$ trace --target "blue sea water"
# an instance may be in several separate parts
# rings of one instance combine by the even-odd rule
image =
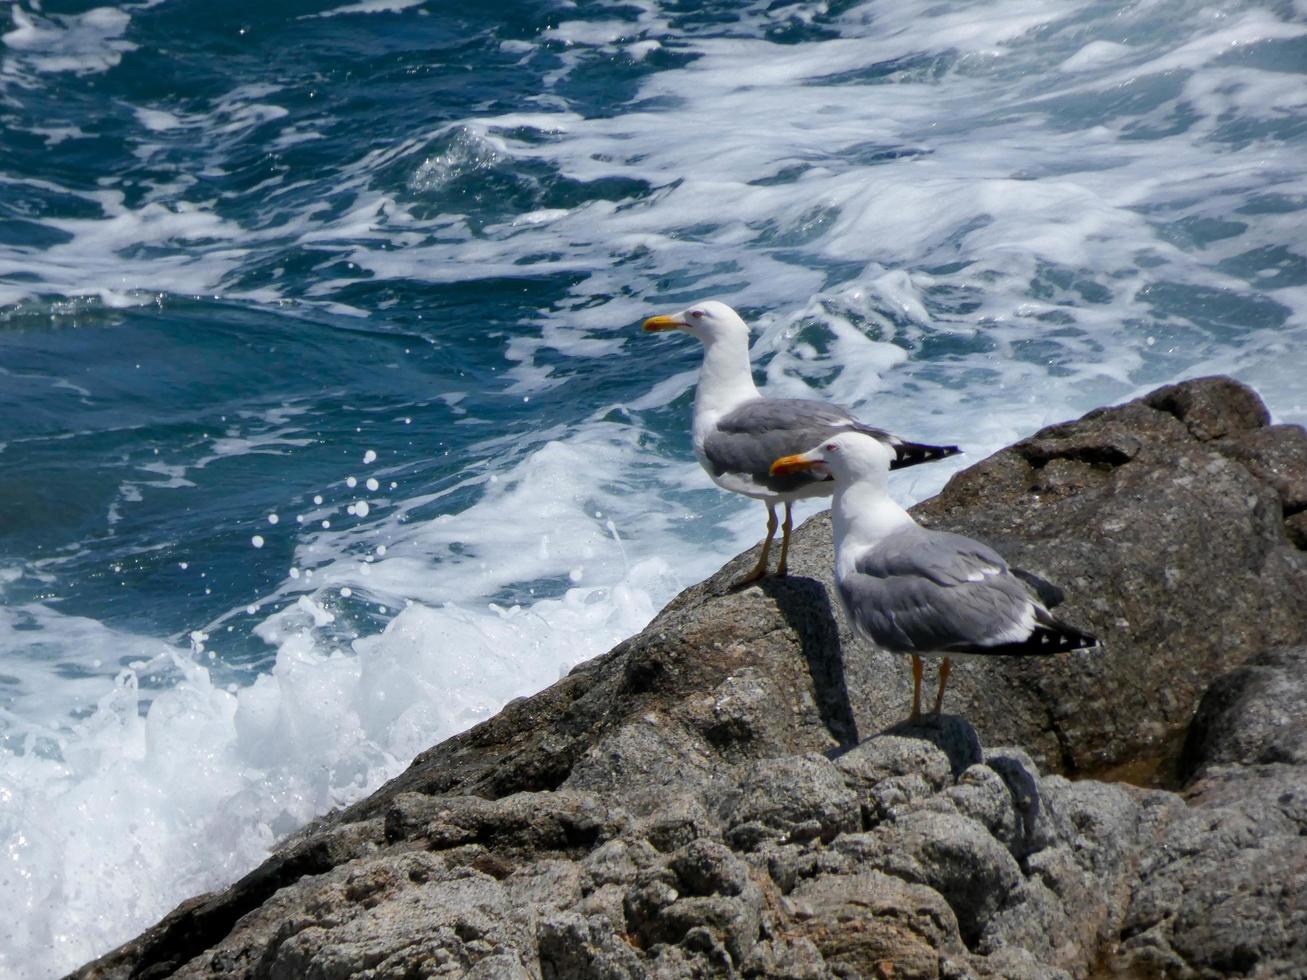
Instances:
[[[1307,422],[1307,3],[1164,0],[441,2],[430,0],[19,2],[0,10],[0,842],[0,977],[52,977],[130,937],[192,893],[224,885],[257,863],[280,836],[398,773],[418,750],[482,719],[642,627],[666,600],[760,536],[761,509],[715,490],[691,458],[686,425],[698,352],[689,338],[641,336],[640,320],[710,295],[737,305],[756,326],[755,368],[773,392],[833,398],[913,438],[964,443],[968,458],[904,472],[894,486],[906,501],[934,493],[954,469],[1046,424],[1186,376],[1227,371],[1259,387],[1278,421]]]

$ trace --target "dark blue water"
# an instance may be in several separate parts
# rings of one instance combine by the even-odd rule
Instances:
[[[438,3],[419,0],[208,4],[185,0],[103,6],[25,0],[0,12],[0,829],[0,975],[52,976],[128,937],[190,893],[224,884],[257,862],[279,835],[380,783],[421,750],[640,628],[663,602],[760,534],[756,505],[718,493],[691,460],[686,423],[698,353],[686,339],[641,336],[639,321],[711,295],[736,305],[755,326],[757,373],[774,392],[832,397],[909,436],[964,443],[974,459],[1044,424],[1185,376],[1226,370],[1258,386],[1279,420],[1306,421],[1307,24],[1294,4],[954,3]],[[914,500],[942,486],[953,463],[902,474],[897,492]]]

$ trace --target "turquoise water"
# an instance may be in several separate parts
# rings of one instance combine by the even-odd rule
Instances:
[[[0,13],[0,833],[0,976],[53,976],[126,939],[193,892],[222,885],[257,863],[279,836],[395,774],[422,748],[479,720],[638,629],[673,595],[760,536],[760,509],[715,490],[691,459],[686,425],[698,352],[687,338],[640,335],[641,319],[711,295],[736,305],[756,327],[756,370],[774,392],[831,397],[912,438],[963,443],[973,460],[1042,425],[1183,377],[1225,370],[1259,387],[1279,421],[1307,422],[1307,9],[1300,3],[725,3],[147,2],[110,6],[25,0]],[[963,460],[901,473],[895,487],[906,501],[933,493]]]

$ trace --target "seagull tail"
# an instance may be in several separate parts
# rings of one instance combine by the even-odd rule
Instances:
[[[1103,645],[1097,637],[1054,619],[1051,624],[1040,624],[1028,639],[1028,643],[1037,643],[1041,648],[1040,653],[1046,647],[1048,653],[1058,653],[1079,650],[1100,650]]]
[[[891,462],[891,469],[899,469],[923,463],[931,462],[961,453],[961,449],[956,446],[941,446],[897,440],[890,443],[897,457]]]
[[[1075,651],[1100,650],[1103,645],[1097,638],[1090,634],[1056,620],[1049,616],[1046,621],[1039,622],[1024,640],[991,645],[972,645],[956,648],[956,652],[978,654],[989,656],[1043,656]]]

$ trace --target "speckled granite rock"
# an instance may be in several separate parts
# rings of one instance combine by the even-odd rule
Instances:
[[[799,529],[789,578],[735,591],[731,583],[757,556],[745,555],[673,601],[645,631],[476,728],[429,750],[387,787],[293,836],[264,865],[224,891],[192,900],[138,938],[78,973],[90,977],[895,977],[1307,976],[1307,802],[1301,734],[1307,724],[1307,555],[1294,544],[1307,470],[1307,444],[1298,428],[1271,426],[1256,394],[1226,379],[1201,379],[1046,430],[957,475],[941,495],[916,509],[923,521],[987,538],[1017,564],[1066,590],[1062,616],[1103,636],[1108,652],[1044,662],[963,665],[950,689],[951,716],[912,726],[896,725],[909,700],[904,664],[853,639],[830,601],[830,530],[823,515]],[[1065,778],[1089,773],[1170,782],[1177,791]]]

